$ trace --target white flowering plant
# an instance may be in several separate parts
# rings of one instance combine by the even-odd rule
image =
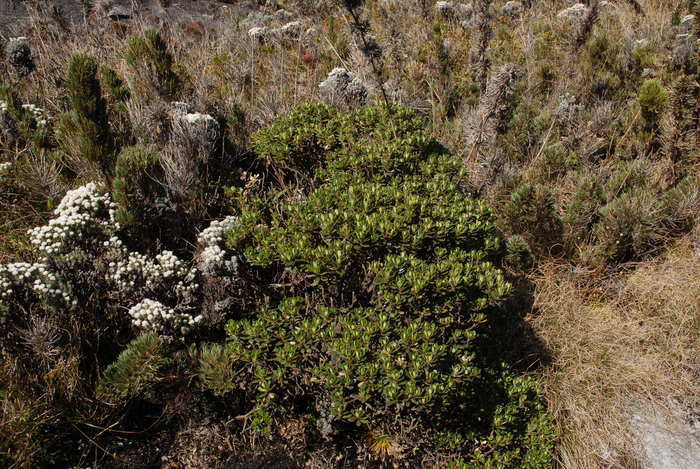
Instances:
[[[197,269],[167,250],[152,256],[130,251],[119,237],[120,225],[115,221],[116,207],[110,196],[104,193],[92,182],[68,192],[54,212],[55,217],[46,225],[29,230],[29,238],[44,262],[40,270],[35,269],[26,274],[28,267],[22,267],[16,275],[8,276],[4,283],[16,287],[37,277],[46,278],[46,293],[63,296],[63,291],[55,286],[60,272],[79,287],[83,299],[91,296],[90,289],[130,310],[133,325],[139,328],[170,335],[182,335],[188,333],[199,320],[196,311],[199,288]],[[225,228],[215,228],[203,236],[212,243],[221,241],[221,231]],[[75,299],[66,296],[64,303],[73,304]],[[37,283],[36,291],[44,292],[42,285]],[[89,272],[84,272],[86,265],[94,268]],[[76,269],[76,259],[80,261],[80,268]],[[218,236],[212,233],[218,230]]]
[[[201,315],[194,316],[185,312],[170,308],[157,301],[149,299],[145,299],[130,308],[129,313],[135,326],[147,331],[167,336],[184,336],[191,332],[192,328],[203,319]]]
[[[198,260],[198,267],[205,275],[212,275],[219,273],[236,274],[238,267],[238,260],[236,256],[227,253],[224,248],[224,234],[240,224],[236,216],[229,216],[222,220],[216,220],[211,223],[210,226],[201,232],[198,237],[198,244],[203,247]]]
[[[0,264],[0,324],[4,323],[11,309],[24,306],[39,300],[49,306],[63,308],[73,305],[74,300],[70,292],[69,286],[54,272],[45,264],[20,262],[18,263]]]

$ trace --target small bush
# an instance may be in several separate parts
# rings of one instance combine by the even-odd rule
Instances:
[[[683,233],[688,231],[696,224],[700,207],[700,179],[695,175],[690,175],[685,178],[673,188],[663,194],[660,201],[661,207],[664,217],[664,223],[670,233]]]
[[[127,64],[152,86],[158,94],[167,97],[173,97],[177,95],[181,87],[181,80],[173,68],[174,61],[172,55],[167,49],[167,45],[158,32],[154,29],[146,29],[142,36],[133,36],[129,42],[125,57]]]
[[[505,261],[514,268],[520,270],[524,270],[530,268],[533,263],[533,254],[530,247],[522,236],[518,235],[510,236],[506,241],[506,252]]]
[[[113,188],[114,201],[117,205],[116,220],[122,227],[145,229],[150,232],[146,227],[151,226],[158,217],[158,204],[164,204],[165,192],[163,186],[163,172],[158,154],[140,146],[125,147],[117,158]]]
[[[566,227],[568,241],[570,245],[578,245],[587,241],[590,235],[590,230],[597,221],[599,217],[598,210],[606,203],[605,192],[598,176],[594,174],[582,176],[565,210],[563,221]]]
[[[539,255],[549,253],[552,248],[562,240],[562,224],[556,210],[554,197],[548,189],[541,185],[535,185],[525,184],[516,190],[511,196],[510,200],[505,206],[503,210],[506,228],[513,233],[522,235]]]
[[[232,355],[228,353],[224,345],[216,344],[211,344],[205,346],[200,353],[198,377],[205,387],[211,390],[219,396],[236,389],[234,361]]]
[[[131,94],[129,88],[121,77],[117,74],[118,73],[104,64],[100,69],[101,81],[106,92],[113,101],[120,103],[124,103],[129,99]]]
[[[593,229],[593,233],[595,241],[593,260],[599,263],[607,263],[622,262],[638,259],[647,254],[661,242],[660,227],[663,215],[656,196],[652,191],[640,188],[625,193],[610,202],[599,210],[600,219]]]
[[[642,116],[649,126],[656,127],[668,100],[668,93],[660,81],[655,79],[645,80],[639,91],[639,101]]]
[[[262,200],[244,202],[238,224],[228,232],[227,247],[237,254],[248,278],[266,279],[276,285],[285,277],[291,284],[279,291],[251,317],[227,323],[228,357],[222,360],[219,350],[203,364],[205,380],[221,393],[222,372],[209,364],[230,361],[240,380],[255,401],[254,426],[265,428],[281,415],[290,412],[313,412],[319,427],[339,431],[349,423],[366,428],[414,416],[425,426],[437,430],[451,428],[463,437],[479,428],[473,416],[483,372],[476,343],[480,325],[488,319],[490,308],[508,296],[511,287],[490,259],[497,260],[499,242],[494,219],[484,203],[464,196],[461,187],[467,181],[462,165],[424,132],[420,119],[406,109],[377,107],[335,116],[324,107],[316,107],[308,122],[300,111],[278,120],[253,138],[262,157],[308,172],[304,177],[313,182],[307,196],[299,198],[274,190]],[[472,449],[466,439],[457,451],[470,454]],[[305,148],[315,152],[311,160],[303,154]],[[531,449],[522,441],[521,455]]]
[[[164,356],[164,345],[161,339],[155,334],[145,334],[131,342],[124,351],[122,351],[116,361],[108,366],[97,385],[96,395],[99,400],[109,403],[114,404],[136,396],[159,379],[159,372],[170,362]]]
[[[113,137],[109,125],[105,100],[102,98],[100,83],[97,77],[97,65],[93,58],[81,52],[72,57],[66,78],[66,86],[72,110],[61,116],[58,132],[58,138],[67,152],[77,152],[80,157],[93,164],[97,165],[107,179],[111,179],[114,151]]]

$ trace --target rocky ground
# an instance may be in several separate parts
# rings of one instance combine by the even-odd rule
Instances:
[[[234,15],[244,18],[257,8],[253,1],[244,1],[233,3],[205,0],[190,1],[154,0],[97,0],[93,2],[85,2],[81,0],[57,0],[50,2],[28,0],[2,0],[0,4],[0,35],[10,37],[22,34],[28,23],[31,10],[35,9],[44,16],[57,17],[75,25],[87,25],[100,23],[106,21],[121,21],[140,20],[168,24],[196,24],[198,29],[211,29],[216,27],[219,19],[224,15]]]

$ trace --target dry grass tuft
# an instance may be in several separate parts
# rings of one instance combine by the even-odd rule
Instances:
[[[638,437],[630,423],[633,414],[644,408],[663,419],[673,419],[680,411],[697,408],[700,385],[698,378],[700,371],[700,266],[688,245],[684,243],[669,253],[664,259],[645,263],[621,283],[616,297],[607,299],[577,285],[575,276],[554,265],[544,266],[536,280],[535,314],[529,320],[551,353],[551,361],[545,368],[543,376],[551,410],[556,416],[560,431],[559,464],[568,469],[634,467],[641,448],[637,447]]]

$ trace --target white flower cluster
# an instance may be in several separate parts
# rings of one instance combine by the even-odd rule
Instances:
[[[6,303],[12,296],[16,287],[23,287],[31,290],[37,295],[51,301],[58,302],[62,301],[66,304],[71,304],[73,301],[69,293],[63,290],[56,274],[50,271],[47,265],[38,263],[34,264],[20,262],[0,265],[0,304]]]
[[[192,316],[188,314],[175,311],[174,309],[168,307],[157,301],[148,299],[144,299],[129,310],[129,314],[132,318],[132,323],[137,327],[153,332],[161,334],[171,332],[178,334],[185,335],[189,333],[192,327],[203,318],[200,316]]]
[[[121,261],[109,263],[113,270],[112,277],[121,292],[128,296],[140,293],[145,294],[155,292],[159,289],[167,288],[169,293],[173,293],[182,298],[187,298],[193,295],[200,286],[195,282],[196,276],[196,270],[188,267],[185,262],[179,259],[171,251],[163,251],[153,259],[138,253],[129,253],[127,257]]]
[[[108,195],[100,194],[94,182],[76,189],[68,192],[54,211],[57,217],[49,221],[48,225],[35,228],[29,231],[30,240],[43,256],[48,257],[69,252],[74,248],[73,241],[84,240],[87,233],[101,232],[107,235],[112,235],[118,229],[118,225],[114,220],[116,207]]]
[[[41,127],[45,126],[48,122],[48,117],[43,109],[33,104],[23,104],[22,107],[23,108],[31,113],[33,118],[36,122],[37,126]]]
[[[181,118],[191,124],[196,124],[203,121],[206,125],[219,125],[211,115],[198,113],[187,113]]]
[[[222,220],[212,222],[209,227],[202,231],[198,237],[198,243],[205,248],[200,255],[198,266],[203,273],[211,275],[216,272],[224,270],[233,274],[237,273],[238,261],[234,255],[227,258],[226,253],[222,246],[224,239],[224,234],[235,227],[238,223],[238,218],[234,216],[229,216]]]
[[[7,112],[8,107],[7,103],[3,100],[0,100],[0,114],[5,114],[3,113]]]
[[[11,162],[7,162],[3,163],[0,163],[0,181],[2,177],[2,176],[6,174],[9,170],[11,168],[12,164]]]
[[[154,257],[131,252],[117,236],[119,226],[115,219],[116,206],[107,194],[101,194],[93,182],[74,190],[68,192],[54,212],[56,216],[47,225],[29,230],[30,241],[47,260],[81,247],[101,261],[95,265],[104,265],[108,268],[100,273],[104,280],[113,281],[119,296],[130,304],[145,297],[174,296],[178,306],[174,308],[167,308],[155,300],[144,300],[130,309],[130,313],[138,327],[167,330],[174,333],[188,331],[200,318],[184,311],[200,287],[196,281],[197,271],[167,249]],[[46,264],[10,264],[6,266],[0,265],[0,300],[9,299],[15,286],[22,285],[44,295],[59,295],[66,303],[72,299],[61,290],[56,275],[51,272]],[[215,235],[216,228],[204,237],[212,242],[222,234]],[[227,225],[217,229],[223,232]]]

